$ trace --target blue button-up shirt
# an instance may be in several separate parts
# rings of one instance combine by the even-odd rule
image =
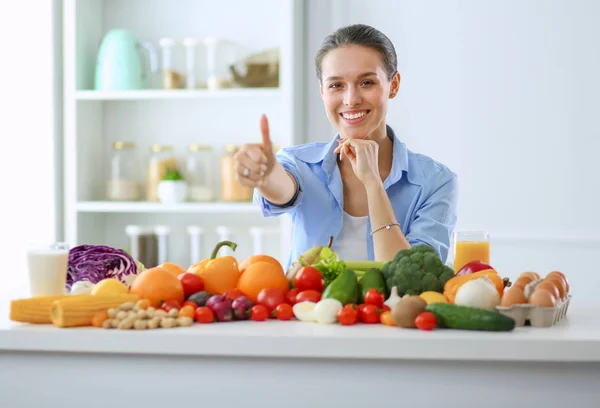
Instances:
[[[446,166],[426,156],[412,152],[397,138],[391,127],[387,126],[387,133],[393,142],[393,156],[391,172],[383,182],[398,222],[411,247],[421,243],[429,244],[440,256],[446,262],[450,245],[451,235],[456,224],[458,192],[457,176]],[[296,178],[298,189],[295,198],[287,206],[277,206],[267,201],[255,191],[254,201],[260,204],[264,216],[276,216],[285,213],[291,216],[293,224],[293,243],[287,267],[304,252],[314,246],[327,244],[330,236],[336,239],[342,230],[343,216],[343,184],[334,149],[338,146],[339,133],[331,142],[310,143],[282,149],[277,154],[277,159],[289,173]],[[369,260],[374,260],[373,240],[369,232],[380,226],[371,226],[369,217],[366,236]]]

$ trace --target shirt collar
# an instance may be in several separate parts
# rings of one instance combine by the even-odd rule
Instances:
[[[393,142],[393,155],[391,172],[383,184],[386,188],[400,180],[403,176],[403,172],[408,172],[409,168],[408,157],[408,151],[405,145],[397,137],[393,129],[388,125],[386,125],[386,131],[387,135]],[[311,154],[301,154],[299,155],[302,160],[309,163],[322,163],[323,170],[330,178],[337,167],[337,157],[333,152],[338,145],[337,141],[341,138],[337,132],[332,141],[319,148],[318,151],[312,151]]]

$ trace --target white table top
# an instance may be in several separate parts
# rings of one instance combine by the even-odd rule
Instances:
[[[429,332],[376,325],[356,325],[352,326],[326,325],[294,321],[240,322],[216,323],[183,328],[136,331],[107,330],[88,327],[62,330],[51,325],[31,325],[0,321],[0,353],[8,351],[108,353],[245,357],[395,360],[460,360],[493,361],[600,362],[600,303],[580,305],[572,301],[566,318],[551,328],[522,327],[510,332],[478,332],[441,329]]]

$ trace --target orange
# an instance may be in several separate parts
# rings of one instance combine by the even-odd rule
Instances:
[[[266,255],[254,255],[247,258],[242,262],[239,265],[239,269],[240,273],[243,273],[249,266],[258,262],[267,262],[272,263],[281,267],[281,265],[278,260],[270,256]]]
[[[278,263],[259,261],[248,266],[238,279],[237,288],[253,301],[257,300],[258,295],[262,289],[271,288],[278,288],[282,290],[286,293],[289,289],[289,285],[284,273],[282,266]]]
[[[170,300],[174,300],[182,303],[184,299],[184,290],[182,284],[177,277],[166,269],[159,267],[154,267],[144,271],[135,278],[130,288],[130,293],[138,295],[142,299],[147,299],[153,307],[158,307],[160,303]]]
[[[166,262],[159,265],[157,266],[164,269],[165,269],[169,272],[177,277],[183,273],[188,272],[184,268],[176,264],[170,262]]]

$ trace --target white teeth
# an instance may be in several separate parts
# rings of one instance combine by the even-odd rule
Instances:
[[[364,111],[359,113],[354,114],[350,114],[344,113],[341,115],[346,119],[356,119],[365,116],[367,112]]]

